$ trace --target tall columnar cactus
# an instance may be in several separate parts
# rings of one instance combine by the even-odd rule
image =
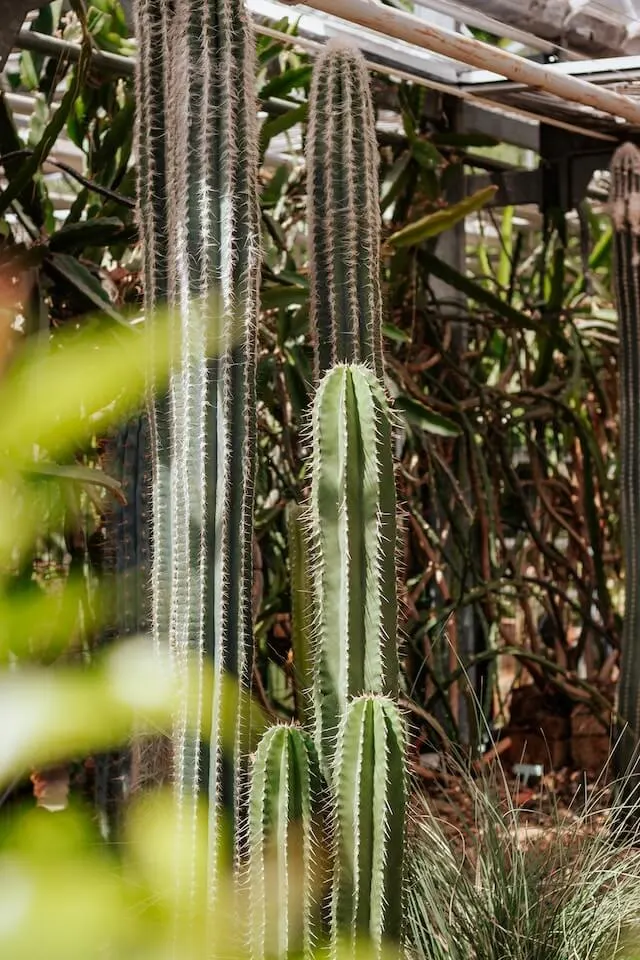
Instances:
[[[308,166],[313,317],[318,383],[311,418],[311,494],[304,511],[307,524],[306,543],[299,544],[300,527],[295,527],[292,566],[292,606],[302,642],[295,645],[307,655],[306,633],[310,632],[313,681],[313,729],[328,799],[328,847],[334,862],[329,900],[333,952],[344,938],[353,945],[362,937],[378,955],[386,941],[400,943],[402,928],[406,787],[405,736],[397,704],[398,684],[396,558],[396,510],[391,417],[382,382],[381,309],[378,269],[379,220],[373,116],[365,66],[358,52],[332,43],[316,62],[310,107]],[[297,807],[304,805],[305,789],[295,784],[285,749],[303,736],[295,727],[275,727],[260,744],[253,767],[250,824],[258,866],[252,861],[252,887],[258,906],[266,902],[269,888],[263,871],[264,837],[274,837],[288,824],[294,788],[298,793]],[[265,952],[264,924],[253,934],[252,957],[262,960]],[[290,955],[292,945],[282,926],[274,952],[281,958]],[[285,873],[285,842],[276,842],[275,867]],[[311,594],[306,597],[298,574],[309,565]]]
[[[316,623],[315,678],[316,724],[317,741],[325,772],[329,772],[339,723],[349,698],[365,692],[398,695],[396,553],[396,506],[390,414],[382,385],[367,367],[356,365],[339,365],[327,373],[319,385],[312,413],[313,440],[310,520],[314,557],[314,594]]]
[[[321,782],[316,752],[311,738],[298,727],[279,725],[268,730],[262,738],[255,757],[250,796],[250,814],[249,921],[251,928],[251,956],[263,959],[270,945],[282,957],[301,949],[304,957],[311,957],[317,934],[320,885],[319,838],[319,817]]]
[[[331,40],[317,60],[310,96],[307,148],[308,210],[311,269],[311,319],[316,351],[316,375],[318,379],[335,363],[367,362],[381,379],[383,372],[382,339],[382,303],[380,283],[380,220],[378,174],[378,156],[373,108],[366,65],[358,50]]]
[[[260,228],[257,192],[257,112],[254,91],[255,44],[241,0],[138,0],[140,59],[138,86],[143,98],[137,138],[143,150],[140,178],[141,206],[149,305],[154,306],[155,271],[166,271],[169,314],[177,346],[169,393],[168,418],[154,417],[156,468],[154,577],[156,633],[166,633],[182,687],[183,712],[176,718],[174,770],[182,851],[191,846],[195,871],[195,824],[199,797],[209,795],[209,847],[208,890],[215,891],[221,797],[237,822],[240,815],[243,735],[240,709],[228,710],[236,719],[233,763],[223,767],[221,745],[223,683],[215,682],[212,702],[205,702],[204,662],[211,659],[217,682],[224,673],[233,675],[240,688],[248,684],[252,658],[252,524],[254,469],[256,333],[260,268]],[[157,217],[147,224],[147,205],[153,202],[160,133],[164,141],[166,230]],[[196,730],[186,718],[195,704]],[[201,728],[212,730],[204,743]]]
[[[390,698],[366,695],[350,701],[340,728],[334,789],[336,798],[336,857],[333,895],[334,941],[341,931],[349,931],[353,940],[364,935],[379,952],[385,940],[399,940],[402,930],[403,851],[404,847],[406,796],[406,768],[404,728],[397,706]]]
[[[611,166],[611,198],[615,243],[615,260],[614,277],[619,320],[619,333],[621,449],[621,513],[625,566],[625,606],[618,702],[618,712],[622,721],[614,757],[621,782],[621,799],[623,803],[640,804],[640,772],[637,768],[640,737],[640,408],[640,148],[626,143],[615,152]]]

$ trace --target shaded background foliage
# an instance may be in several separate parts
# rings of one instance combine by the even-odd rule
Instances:
[[[448,263],[430,213],[449,210],[444,226],[453,228],[461,172],[499,167],[505,148],[487,138],[458,132],[451,103],[418,87],[374,78],[379,130],[387,380],[398,413],[397,478],[402,513],[404,695],[415,716],[417,750],[454,740],[477,750],[486,733],[477,706],[491,725],[504,721],[506,684],[498,682],[498,665],[510,656],[542,690],[567,703],[584,699],[597,714],[605,710],[619,644],[621,588],[618,506],[616,324],[610,295],[611,233],[597,191],[572,218],[553,210],[532,230],[511,210],[484,209],[468,219],[467,268],[461,272]],[[141,295],[134,215],[133,112],[135,108],[132,77],[108,75],[96,68],[91,49],[131,55],[131,32],[117,0],[94,0],[84,15],[82,6],[52,2],[31,24],[35,31],[82,42],[80,61],[24,51],[6,67],[0,106],[0,152],[8,184],[0,199],[0,279],[3,296],[2,335],[14,345],[39,336],[45,350],[62,349],[60,333],[101,325],[126,346],[129,325],[139,318]],[[288,509],[305,495],[304,433],[312,376],[308,323],[305,172],[302,158],[311,70],[310,56],[263,35],[258,40],[262,156],[261,197],[264,251],[258,380],[259,434],[256,529],[256,691],[269,711],[292,717],[300,703],[292,657]],[[76,449],[47,493],[63,510],[42,514],[37,549],[15,550],[10,590],[39,591],[53,580],[63,592],[72,572],[84,586],[79,599],[74,592],[74,644],[51,655],[87,657],[115,634],[145,627],[145,476],[144,429],[135,421],[119,433],[104,431],[97,420],[92,444]],[[71,772],[83,790],[97,790],[101,809],[112,809],[122,783],[123,757],[119,754],[76,765]],[[98,611],[95,586],[117,574],[125,585],[118,605]],[[8,94],[36,96],[28,128],[19,130]],[[49,155],[63,135],[82,153],[81,172]],[[106,491],[72,470],[98,464],[117,481]]]

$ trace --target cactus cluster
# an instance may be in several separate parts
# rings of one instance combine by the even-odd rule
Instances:
[[[328,931],[333,945],[365,937],[378,953],[386,941],[398,942],[401,934],[406,793],[404,726],[398,707],[396,508],[390,412],[383,387],[377,158],[373,110],[364,60],[355,50],[331,43],[316,61],[310,106],[308,166],[312,316],[318,380],[312,415],[311,498],[292,518],[296,653],[304,725],[276,725],[262,736],[246,782],[247,743],[238,704],[225,711],[235,722],[233,757],[222,759],[221,678],[231,674],[240,690],[249,685],[252,656],[252,545],[256,340],[260,262],[254,44],[241,0],[137,0],[139,113],[138,126],[140,219],[148,309],[166,303],[174,352],[168,389],[152,385],[153,514],[153,630],[159,649],[168,649],[181,685],[183,706],[173,733],[173,765],[181,861],[194,865],[186,884],[196,884],[196,820],[200,799],[208,799],[206,899],[215,896],[222,807],[232,816],[237,878],[246,880],[250,894],[251,956],[309,954]],[[203,666],[210,659],[214,668],[213,695],[206,693]],[[302,914],[292,909],[302,890]],[[275,929],[267,922],[275,907]]]
[[[640,336],[640,149],[629,143],[617,148],[611,166],[611,206],[614,229],[615,289],[619,320],[621,452],[621,514],[625,567],[625,601],[620,678],[618,694],[619,731],[614,757],[619,786],[619,803],[625,819],[638,820],[633,810],[640,802],[640,776],[638,747],[640,743],[640,462],[638,446],[640,423],[638,400],[640,393],[640,366],[638,353]]]
[[[382,381],[382,309],[379,284],[379,218],[374,119],[365,65],[358,52],[332,42],[316,61],[312,86],[307,162],[312,311],[318,382],[311,413],[311,489],[303,520],[298,514],[292,535],[292,604],[294,612],[294,656],[303,655],[299,676],[310,677],[312,689],[310,724],[325,785],[323,811],[303,803],[304,791],[292,805],[291,788],[307,781],[308,754],[301,750],[284,760],[281,747],[269,769],[265,756],[273,757],[272,743],[287,743],[282,728],[268,731],[253,763],[251,833],[261,839],[251,847],[252,887],[260,886],[265,848],[270,847],[277,877],[287,873],[287,844],[276,840],[284,818],[304,807],[312,818],[324,812],[323,835],[332,865],[327,904],[332,948],[364,939],[377,955],[385,944],[401,942],[406,798],[405,733],[397,702],[399,675],[397,644],[396,509],[391,416]],[[317,899],[326,893],[310,859],[301,872],[305,904],[303,952],[322,934]],[[292,953],[292,942],[282,933],[274,951],[280,958]],[[253,937],[252,957],[263,958],[265,938]],[[277,819],[264,815],[267,796],[270,810],[280,811]],[[289,775],[273,776],[277,762]]]

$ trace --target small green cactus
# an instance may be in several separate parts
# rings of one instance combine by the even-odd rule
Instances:
[[[339,732],[334,783],[337,815],[336,858],[333,898],[333,938],[335,942],[342,931],[349,931],[354,941],[360,936],[367,937],[378,954],[385,940],[399,942],[402,930],[403,855],[407,796],[405,742],[403,725],[396,703],[386,697],[366,695],[350,701]]]
[[[374,113],[365,61],[357,49],[332,39],[318,58],[315,65],[309,105],[309,126],[307,140],[308,211],[311,270],[311,321],[315,347],[317,380],[336,363],[368,363],[382,380],[383,373],[382,330],[382,300],[380,282],[380,222],[377,145]]]
[[[340,365],[328,372],[318,387],[312,414],[312,468],[310,518],[314,572],[315,634],[315,687],[317,743],[325,772],[329,774],[338,726],[349,698],[367,692],[398,696],[396,549],[396,500],[392,452],[390,413],[384,391],[374,374],[366,367]]]
[[[250,857],[249,874],[251,941],[251,958],[262,960],[268,954],[285,957],[301,949],[304,957],[310,957],[317,937],[317,901],[320,881],[318,856],[321,783],[316,752],[311,738],[297,726],[276,725],[265,733],[258,747],[253,766],[249,807],[249,827]],[[273,945],[269,934],[269,922],[276,926]]]

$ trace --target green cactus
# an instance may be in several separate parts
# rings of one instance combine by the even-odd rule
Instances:
[[[318,383],[311,416],[311,489],[309,503],[290,512],[290,541],[294,658],[300,676],[313,675],[313,701],[302,700],[301,718],[308,723],[310,713],[328,801],[328,829],[333,861],[330,907],[333,954],[345,935],[353,945],[364,938],[378,955],[388,940],[400,944],[402,927],[406,786],[405,733],[397,706],[398,684],[396,558],[396,503],[392,445],[392,418],[382,383],[381,304],[379,281],[379,234],[375,135],[366,68],[359,53],[332,42],[317,60],[313,76],[308,143],[311,297]],[[252,887],[258,924],[252,955],[260,960],[265,956],[264,911],[271,886],[288,892],[286,842],[277,834],[289,825],[293,791],[297,807],[308,806],[305,790],[294,784],[289,759],[291,728],[275,727],[264,736],[254,764],[250,816]],[[288,908],[280,907],[276,953],[283,958],[294,948],[287,934]],[[270,886],[265,876],[265,825],[268,821],[276,876]]]
[[[241,817],[243,730],[240,709],[225,705],[236,724],[232,762],[222,762],[222,673],[232,674],[240,688],[248,686],[252,659],[252,525],[255,446],[255,378],[260,252],[260,226],[257,190],[257,112],[254,91],[255,44],[241,0],[177,0],[165,15],[168,3],[138,0],[140,55],[138,86],[143,95],[138,140],[145,146],[150,130],[164,136],[166,149],[166,237],[157,219],[146,225],[146,206],[153,198],[156,154],[145,157],[139,174],[147,283],[153,286],[147,301],[152,305],[158,240],[163,239],[163,271],[166,264],[169,315],[178,343],[169,391],[168,419],[154,416],[155,476],[169,477],[169,504],[164,483],[154,500],[156,548],[153,581],[156,633],[168,631],[170,648],[182,688],[183,710],[175,722],[174,779],[178,804],[180,849],[195,845],[198,798],[208,796],[210,857],[207,886],[212,893],[216,885],[222,799],[237,827]],[[215,678],[212,702],[205,702],[204,660],[212,660]],[[187,722],[188,706],[196,703],[201,726],[211,730],[207,740]],[[239,827],[234,833],[236,856],[242,839]],[[161,93],[148,89],[154,77]]]
[[[320,805],[321,782],[316,752],[311,738],[298,727],[277,725],[267,731],[260,742],[254,761],[249,807],[250,841],[249,887],[250,893],[249,916],[251,927],[251,957],[261,960],[268,954],[284,957],[301,949],[304,957],[310,957],[317,937],[317,902],[320,881],[318,857],[319,831],[318,812]],[[275,924],[273,948],[269,934],[269,921]]]
[[[382,302],[380,282],[380,222],[377,143],[367,67],[359,50],[331,40],[316,61],[309,103],[309,126],[307,140],[308,211],[311,269],[311,321],[315,347],[317,380],[336,363],[367,362],[381,379],[383,375],[382,333]]]
[[[396,549],[396,504],[390,414],[383,388],[368,367],[339,365],[327,373],[319,385],[312,410],[312,466],[310,522],[313,551],[315,617],[315,686],[317,744],[327,775],[331,765],[338,725],[349,698],[367,692],[398,696]]]
[[[233,813],[237,877],[242,877],[240,852],[247,852],[254,958],[272,951],[267,929],[267,908],[276,905],[275,953],[286,957],[299,947],[309,956],[318,931],[315,893],[323,888],[314,853],[319,837],[314,805],[327,792],[334,830],[333,943],[343,934],[370,939],[376,950],[401,933],[406,785],[404,731],[394,700],[398,692],[395,492],[390,413],[382,384],[381,303],[379,280],[379,219],[373,114],[363,59],[356,52],[331,44],[315,68],[309,137],[313,314],[321,380],[314,403],[312,473],[308,540],[301,555],[312,574],[312,621],[306,603],[298,603],[297,624],[313,630],[313,724],[318,747],[300,728],[277,726],[266,732],[257,749],[248,799],[245,791],[241,710],[225,701],[224,712],[236,720],[231,778],[222,783],[222,676],[231,673],[243,688],[248,682],[252,653],[251,578],[255,410],[256,328],[260,269],[254,45],[240,0],[138,0],[140,203],[147,309],[166,301],[176,352],[167,395],[155,391],[152,418],[154,470],[154,634],[159,646],[165,633],[182,686],[183,712],[176,719],[174,761],[181,863],[188,862],[186,900],[195,902],[199,797],[209,795],[206,900],[216,897],[221,798],[225,796]],[[304,904],[299,939],[293,926],[294,863],[298,864]],[[211,704],[206,703],[203,663],[211,658],[217,679]],[[201,730],[186,723],[191,703],[198,705]],[[201,731],[210,718],[210,739],[203,744]],[[329,787],[322,787],[318,750]],[[297,582],[293,606],[303,599]],[[272,863],[277,882],[268,884]],[[249,799],[246,821],[240,810]]]
[[[342,931],[349,931],[354,939],[364,935],[379,953],[385,940],[399,941],[402,930],[403,855],[407,793],[406,779],[405,734],[397,705],[390,699],[379,696],[364,695],[351,701],[344,716],[339,735],[334,786],[336,801],[336,857],[333,896],[333,938],[335,942]]]
[[[640,149],[633,144],[624,144],[615,152],[611,166],[611,199],[614,228],[615,267],[614,273],[619,322],[621,453],[621,513],[625,566],[625,606],[618,702],[618,711],[621,718],[618,743],[614,755],[618,776],[620,780],[619,799],[626,818],[637,821],[638,815],[632,810],[640,805],[640,772],[637,768],[640,736],[640,452],[638,448],[640,380],[639,346],[640,342]]]

